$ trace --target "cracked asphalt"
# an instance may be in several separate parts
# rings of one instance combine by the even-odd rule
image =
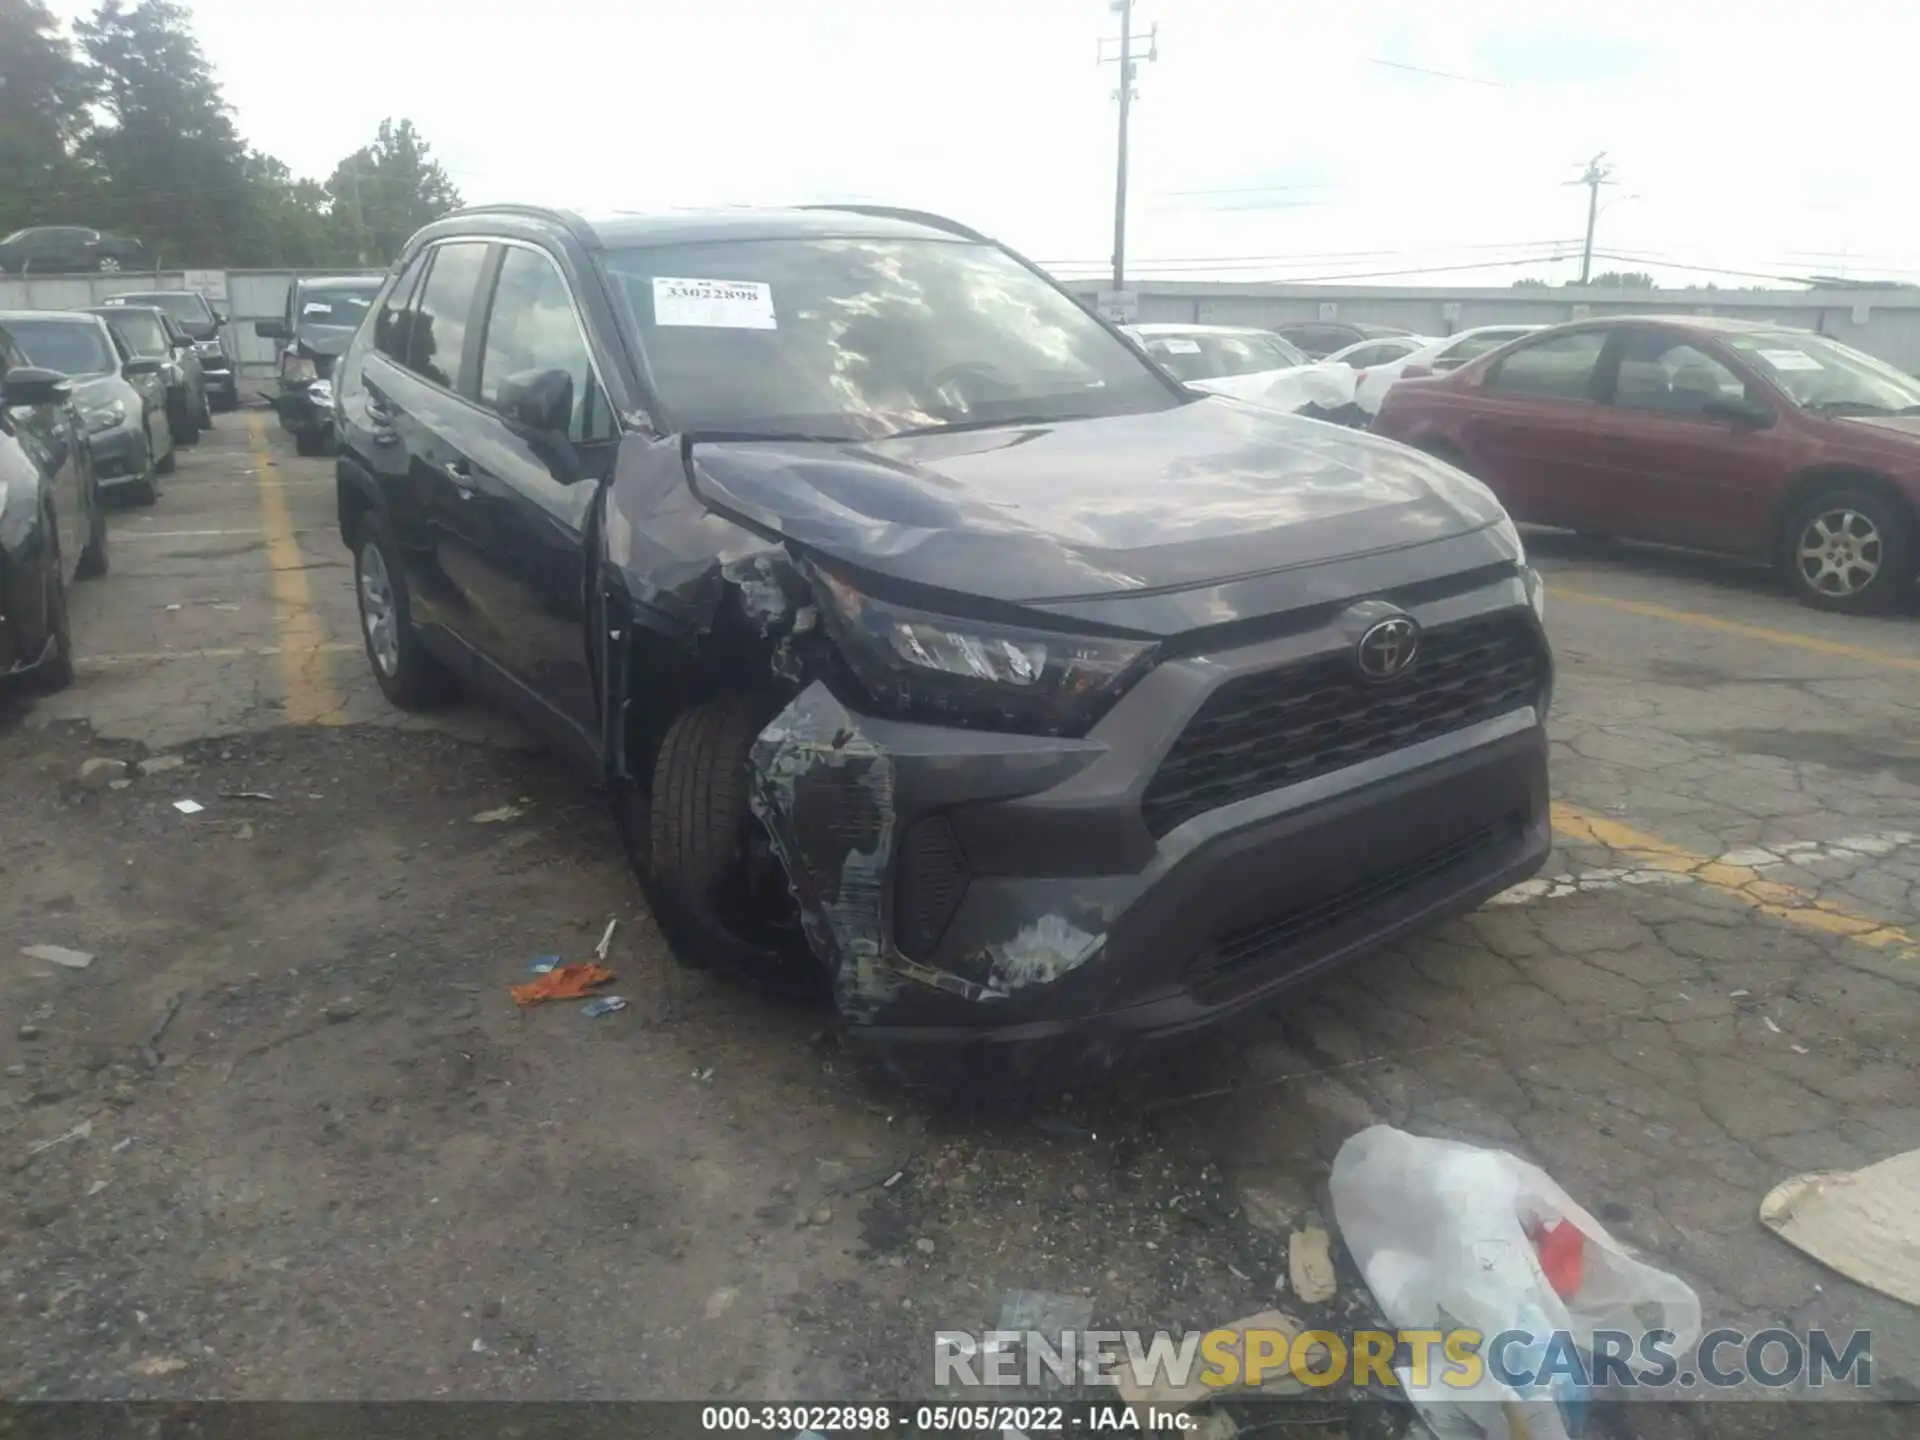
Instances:
[[[1717,560],[1534,535],[1559,667],[1553,726],[1557,852],[1541,879],[1438,931],[1353,966],[1269,1016],[1111,1085],[997,1114],[905,1097],[838,1054],[820,1016],[732,991],[668,958],[626,873],[603,805],[502,717],[473,705],[425,719],[387,710],[360,654],[327,463],[296,459],[261,410],[223,416],[154,508],[114,513],[111,575],[74,593],[81,678],[68,693],[0,708],[0,1161],[0,1395],[33,1397],[564,1398],[924,1394],[934,1328],[985,1326],[1014,1289],[1082,1295],[1097,1326],[1215,1325],[1273,1305],[1308,1320],[1352,1323],[1367,1301],[1343,1256],[1339,1301],[1318,1311],[1279,1289],[1289,1230],[1324,1213],[1325,1170],[1343,1138],[1373,1120],[1510,1149],[1538,1162],[1620,1237],[1697,1288],[1711,1325],[1872,1330],[1877,1394],[1912,1395],[1920,1380],[1920,1316],[1805,1259],[1758,1224],[1760,1198],[1797,1172],[1854,1168],[1920,1145],[1920,751],[1915,617],[1828,617],[1794,606],[1762,575]],[[505,994],[542,952],[583,959],[611,917],[624,1013],[593,1022],[569,1004],[521,1013]],[[1605,1434],[1806,1434],[1798,1405],[1629,1406]],[[85,759],[167,759],[116,788],[78,779]],[[68,944],[98,957],[74,972],[18,956],[28,943]]]

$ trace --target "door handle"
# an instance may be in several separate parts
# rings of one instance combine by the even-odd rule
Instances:
[[[463,499],[471,498],[475,491],[475,486],[469,464],[465,459],[458,459],[445,463],[443,469]]]

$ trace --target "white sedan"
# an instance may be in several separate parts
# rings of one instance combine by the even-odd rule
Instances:
[[[1330,417],[1354,405],[1354,372],[1345,365],[1313,361],[1282,337],[1257,328],[1165,323],[1125,326],[1127,332],[1160,364],[1189,386],[1289,411],[1308,411]]]
[[[1538,325],[1513,324],[1473,327],[1444,338],[1398,337],[1361,342],[1329,357],[1329,362],[1337,361],[1354,367],[1355,383],[1354,401],[1370,418],[1377,416],[1388,391],[1398,380],[1446,373],[1509,341],[1546,327]],[[1372,352],[1381,347],[1397,347],[1399,340],[1414,339],[1418,348],[1375,356]],[[1359,358],[1366,351],[1364,362]]]

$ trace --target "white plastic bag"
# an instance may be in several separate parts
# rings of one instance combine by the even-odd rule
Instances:
[[[1333,1212],[1346,1244],[1388,1320],[1399,1329],[1471,1328],[1490,1340],[1505,1331],[1525,1331],[1544,1346],[1557,1331],[1567,1333],[1590,1366],[1595,1330],[1625,1332],[1637,1344],[1650,1328],[1674,1332],[1668,1353],[1677,1355],[1693,1345],[1701,1332],[1701,1308],[1695,1292],[1677,1277],[1638,1261],[1541,1169],[1502,1152],[1376,1126],[1349,1138],[1334,1161],[1330,1183]],[[1504,1440],[1521,1414],[1532,1440],[1560,1440],[1565,1434],[1551,1401],[1576,1399],[1564,1387],[1528,1386],[1516,1392],[1488,1373],[1472,1391],[1442,1383],[1437,1353],[1428,1386],[1415,1390],[1405,1372],[1400,1381],[1432,1429],[1444,1436],[1483,1433]],[[1580,1284],[1563,1300],[1543,1270],[1532,1236],[1564,1222],[1574,1225],[1582,1235]]]

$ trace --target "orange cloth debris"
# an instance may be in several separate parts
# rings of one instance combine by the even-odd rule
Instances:
[[[512,995],[521,1006],[530,1006],[546,1001],[586,998],[593,989],[614,980],[614,972],[606,967],[594,964],[560,965],[528,983],[511,987]]]

